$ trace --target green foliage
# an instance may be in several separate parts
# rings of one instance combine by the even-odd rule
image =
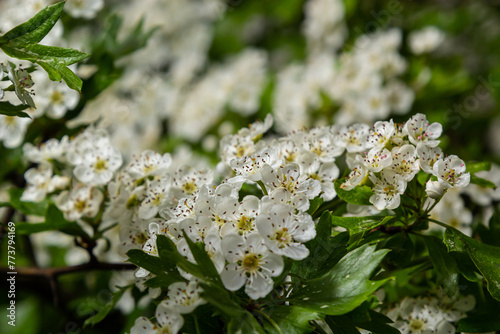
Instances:
[[[264,321],[264,329],[271,334],[295,334],[308,333],[312,331],[312,328],[309,324],[310,321],[320,319],[320,313],[308,309],[295,306],[287,306],[281,305],[264,309],[264,311],[272,320],[274,324]],[[276,325],[280,330],[276,329]]]
[[[327,314],[332,315],[340,315],[351,311],[362,303],[374,292],[387,281],[386,280],[374,281],[368,280],[372,273],[386,255],[389,250],[375,250],[377,247],[366,244],[362,246],[343,257],[337,264],[321,277],[316,278],[306,281],[303,286],[293,293],[290,299],[296,305]]]
[[[21,201],[21,197],[24,191],[23,189],[17,188],[12,188],[9,190],[10,200],[10,205],[16,210],[28,215],[45,216],[49,203],[48,198],[40,202],[31,202]]]
[[[0,114],[2,114],[8,116],[15,116],[19,117],[30,118],[30,116],[26,113],[21,110],[29,109],[29,105],[23,105],[25,104],[17,105],[13,105],[9,102],[0,101]]]
[[[332,224],[336,226],[340,226],[348,229],[351,235],[371,230],[372,229],[385,224],[394,218],[393,216],[375,216],[353,217],[342,217],[332,216]]]
[[[133,286],[134,285],[128,285],[130,286],[119,287],[119,290],[113,293],[113,297],[112,298],[98,313],[91,317],[85,320],[84,325],[84,327],[91,326],[92,326],[102,321],[109,313],[115,306],[116,304],[121,298],[125,292]]]
[[[457,252],[463,254],[467,254],[481,273],[487,282],[488,290],[495,299],[500,301],[500,247],[495,247],[482,243],[467,236],[452,227],[448,227],[444,236],[444,241],[450,252]]]
[[[48,231],[59,231],[69,235],[76,236],[83,236],[90,240],[90,238],[76,222],[70,222],[65,219],[63,214],[54,204],[49,205],[45,215],[45,221],[42,223],[17,223],[16,228],[17,233],[22,234],[30,234]]]
[[[357,186],[351,190],[348,191],[343,189],[340,187],[343,182],[339,179],[340,180],[336,180],[334,184],[335,190],[338,196],[347,203],[359,205],[371,205],[369,200],[373,193],[370,187],[366,186]]]
[[[435,269],[437,277],[437,283],[442,285],[449,296],[451,296],[456,293],[459,275],[459,269],[454,257],[448,252],[442,240],[435,237],[429,236],[424,238],[429,252],[430,258]]]
[[[67,66],[83,60],[91,55],[73,49],[48,46],[38,44],[50,31],[59,18],[61,14],[65,2],[59,2],[51,6],[48,6],[28,21],[12,29],[4,35],[0,37],[0,48],[8,55],[14,58],[30,61],[39,64],[48,74],[50,79],[54,81],[64,80],[69,87],[74,90],[81,91],[82,85],[82,80],[71,71]]]

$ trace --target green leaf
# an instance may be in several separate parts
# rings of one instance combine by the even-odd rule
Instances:
[[[281,333],[292,334],[310,333],[313,328],[309,325],[309,321],[320,319],[320,314],[317,312],[308,310],[308,309],[295,306],[274,306],[263,310],[275,323],[280,329]],[[264,321],[264,329],[271,334],[280,334],[274,326],[268,321]]]
[[[430,258],[434,266],[437,277],[437,282],[443,286],[447,294],[451,296],[456,293],[458,284],[459,270],[454,257],[450,254],[448,252],[445,246],[441,240],[435,237],[427,236],[424,238],[429,252]]]
[[[332,216],[332,221],[333,225],[343,227],[349,230],[350,235],[356,234],[362,232],[368,231],[378,226],[386,224],[389,221],[395,217],[391,216],[375,216],[353,217],[342,217]]]
[[[0,46],[7,43],[15,47],[22,47],[40,42],[49,32],[58,20],[61,14],[65,2],[63,1],[47,7],[39,12],[32,18],[30,20],[15,27],[3,35],[0,39]]]
[[[40,202],[29,202],[21,201],[21,197],[25,189],[15,188],[11,188],[9,191],[10,199],[10,203],[14,209],[28,215],[45,216],[47,209],[49,201],[46,199]]]
[[[239,317],[243,315],[245,311],[239,304],[232,299],[230,294],[225,288],[212,284],[208,284],[201,282],[199,283],[203,290],[200,295],[208,302],[224,314],[231,317]]]
[[[449,251],[455,251],[461,253],[467,253],[483,276],[486,280],[488,290],[493,298],[500,301],[500,247],[496,247],[484,244],[463,234],[459,231],[449,226],[445,231],[444,240]]]
[[[334,182],[335,190],[338,196],[346,202],[349,203],[359,205],[371,205],[369,200],[373,193],[371,188],[367,186],[357,186],[351,190],[348,191],[341,188],[342,181],[339,179]]]
[[[389,265],[395,268],[403,268],[407,266],[410,262],[413,257],[415,249],[414,243],[409,235],[405,233],[398,233],[380,242],[379,243],[379,247],[392,250],[384,259],[384,264]]]
[[[213,282],[221,286],[223,286],[221,279],[213,262],[205,250],[202,243],[198,244],[194,243],[187,235],[187,234],[183,229],[183,233],[185,240],[186,240],[196,262],[199,265],[201,273],[203,274],[205,279]]]
[[[8,55],[15,58],[26,60],[39,64],[48,74],[51,80],[56,81],[63,79],[70,88],[81,92],[82,84],[82,80],[68,68],[66,66],[82,60],[91,55],[73,49],[47,46],[41,45],[32,45],[19,49],[13,48],[9,46],[2,46],[2,50]]]
[[[472,174],[476,173],[480,171],[489,171],[491,168],[491,162],[467,162],[466,165],[466,171],[471,173]]]
[[[368,280],[372,273],[386,255],[389,250],[375,250],[376,246],[366,244],[345,255],[338,263],[323,276],[306,281],[303,286],[292,295],[290,300],[296,305],[327,314],[332,315],[341,315],[351,311],[355,308],[363,303],[373,293],[386,282],[386,280],[374,281]]]
[[[332,228],[331,219],[331,215],[328,211],[322,212],[322,214],[316,227],[316,237],[305,244],[311,252],[308,257],[301,261],[294,261],[292,268],[292,273],[296,274],[302,277],[307,278],[317,277],[322,275],[335,265],[347,252],[346,248],[349,237],[347,232],[343,232],[332,238],[331,235]]]
[[[98,313],[91,317],[85,320],[84,325],[84,327],[91,325],[93,326],[103,320],[114,307],[126,291],[133,286],[133,284],[124,287],[120,287],[118,291],[114,292],[112,298]]]
[[[228,328],[227,330],[228,334],[244,334],[248,333],[255,334],[267,334],[258,322],[253,315],[246,311],[242,316],[240,316],[231,318],[228,324]]]
[[[17,105],[13,105],[9,102],[0,102],[0,114],[2,114],[8,116],[14,116],[28,118],[32,118],[26,113],[21,111],[31,107],[28,105],[23,105],[25,104]]]
[[[495,189],[496,187],[496,185],[492,182],[483,178],[481,178],[473,174],[471,174],[470,177],[470,183],[475,184],[479,186],[487,188],[491,188]]]
[[[393,323],[391,319],[384,315],[380,313],[376,312],[372,310],[369,310],[369,314],[372,321],[366,322],[356,322],[356,326],[369,331],[373,334],[400,334],[399,330],[388,324]]]
[[[496,332],[500,331],[500,317],[494,316],[490,313],[483,314],[479,314],[465,318],[461,319],[457,322],[457,332],[464,333],[477,333]]]
[[[164,271],[164,270],[169,268],[164,267],[164,263],[159,257],[153,256],[147,254],[143,251],[139,249],[131,249],[126,253],[128,257],[127,261],[138,266],[147,270],[156,275],[161,275]]]
[[[323,198],[319,197],[317,197],[309,201],[310,203],[309,209],[308,209],[307,213],[311,215],[313,215],[318,209],[323,202]]]
[[[352,320],[347,316],[326,316],[325,321],[331,330],[336,334],[358,334],[360,333],[354,324]]]
[[[51,204],[48,208],[45,215],[45,222],[41,223],[18,223],[16,226],[16,232],[20,234],[30,234],[48,231],[52,231],[57,230],[69,235],[76,236],[83,236],[87,238],[90,238],[84,230],[75,222],[70,222],[65,219],[63,214],[55,205]]]

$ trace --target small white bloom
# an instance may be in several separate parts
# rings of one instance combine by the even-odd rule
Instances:
[[[411,143],[415,145],[422,143],[430,147],[436,147],[440,141],[436,139],[439,138],[442,132],[442,125],[436,122],[431,124],[427,121],[425,114],[417,113],[407,121],[404,127],[404,133],[406,133]]]
[[[31,162],[37,163],[48,162],[52,160],[56,160],[63,161],[65,154],[69,144],[69,140],[67,136],[64,136],[60,141],[54,138],[48,140],[37,147],[30,143],[25,143],[23,146],[23,153],[26,158]]]
[[[438,28],[433,26],[429,26],[420,30],[411,32],[408,37],[408,41],[410,49],[414,54],[420,54],[430,52],[434,50],[444,41],[445,37],[444,33]]]
[[[180,330],[184,324],[184,320],[182,316],[177,312],[170,309],[161,303],[157,306],[156,313],[156,320],[159,324],[154,324],[148,319],[144,317],[140,317],[135,321],[134,326],[130,329],[130,334],[177,334]]]
[[[256,223],[259,234],[263,237],[266,244],[270,250],[279,255],[283,255],[296,260],[301,260],[305,258],[309,255],[309,251],[303,243],[312,239],[316,236],[315,226],[310,215],[306,214],[302,214],[299,216],[294,215],[294,208],[288,205],[275,205],[270,208],[266,214],[261,214],[256,218]]]
[[[222,249],[225,257],[228,263],[221,274],[221,278],[225,287],[231,291],[235,291],[245,285],[245,291],[250,298],[257,299],[264,297],[273,289],[273,281],[271,277],[275,277],[281,274],[283,267],[283,260],[281,256],[271,253],[265,245],[261,236],[255,233],[249,235],[245,238],[235,234],[228,235],[222,239]]]
[[[368,169],[363,165],[360,164],[353,167],[345,182],[341,184],[340,188],[346,190],[351,190],[362,183],[365,178],[368,174]]]
[[[353,153],[356,152],[362,152],[366,147],[367,139],[370,130],[369,126],[365,124],[358,123],[347,127],[343,126],[336,131],[335,132],[336,137],[335,142],[336,145],[346,148],[347,152]]]
[[[150,176],[158,176],[167,173],[169,167],[170,167],[172,160],[171,156],[167,153],[162,155],[151,150],[147,150],[142,152],[140,156],[134,157],[131,163],[126,167],[126,171],[129,173],[131,177],[135,179],[139,179]]]
[[[443,153],[441,148],[437,147],[431,148],[423,144],[419,144],[416,151],[419,158],[419,162],[421,167],[425,172],[429,174],[433,174],[433,167],[436,161],[437,161],[443,157]]]
[[[170,182],[167,178],[162,178],[162,179],[149,182],[147,188],[146,197],[141,203],[139,207],[138,213],[138,217],[142,219],[150,219],[154,217],[161,209],[167,206],[170,202],[169,194]]]
[[[203,298],[200,297],[201,288],[196,280],[192,280],[188,282],[176,282],[171,284],[168,288],[168,299],[162,301],[160,304],[173,311],[182,314],[189,314],[200,305],[207,303]]]
[[[441,185],[446,188],[457,187],[465,187],[469,184],[470,180],[470,173],[466,172],[466,167],[464,162],[455,155],[451,155],[441,160],[439,160],[434,164],[433,169],[434,174],[438,179]]]
[[[61,192],[55,201],[57,206],[64,214],[65,219],[69,221],[74,221],[84,217],[93,217],[98,213],[101,203],[103,200],[104,196],[100,190],[86,185],[81,185],[72,189],[71,192],[67,191]]]
[[[111,180],[115,171],[122,165],[122,157],[120,152],[112,146],[105,146],[103,147],[95,147],[95,150],[88,150],[83,156],[83,161],[74,168],[74,174],[80,182],[92,185],[100,185],[105,184]]]
[[[396,209],[400,204],[400,195],[403,194],[406,188],[406,182],[402,175],[397,174],[390,170],[383,170],[380,174],[379,178],[372,176],[371,179],[374,184],[373,190],[374,194],[370,197],[370,201],[378,210],[389,209]]]
[[[23,201],[39,202],[45,199],[46,195],[58,189],[63,188],[68,185],[69,181],[68,177],[52,176],[52,169],[51,165],[45,164],[41,164],[36,168],[32,168],[27,171],[24,176],[28,185],[20,199]]]
[[[21,145],[23,141],[28,126],[32,121],[32,119],[23,117],[11,116],[0,115],[0,140],[6,148],[15,148]]]
[[[395,133],[395,126],[392,118],[389,122],[385,121],[379,121],[375,123],[373,127],[370,131],[367,137],[367,147],[371,148],[373,147],[381,149],[385,147],[387,143],[389,143],[392,137]]]
[[[391,166],[392,162],[392,157],[391,152],[385,148],[381,150],[379,148],[375,147],[366,154],[363,159],[363,163],[369,171],[374,172],[380,172],[384,168]]]
[[[35,104],[31,96],[33,93],[32,91],[28,91],[34,84],[33,80],[32,80],[31,76],[26,69],[21,68],[16,70],[9,62],[8,69],[8,74],[9,80],[13,83],[15,90],[16,94],[23,104],[27,104],[31,107],[35,108]]]
[[[418,160],[416,158],[416,151],[413,145],[408,144],[400,147],[393,148],[392,152],[392,161],[391,170],[400,175],[408,182],[412,180],[417,173],[418,173],[420,169]]]

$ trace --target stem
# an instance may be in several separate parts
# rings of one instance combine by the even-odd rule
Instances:
[[[24,268],[16,268],[16,271],[19,276],[23,276],[32,278],[41,277],[49,278],[67,274],[80,272],[92,270],[133,270],[137,268],[135,265],[127,263],[112,263],[92,262],[74,266],[47,268],[28,267]],[[1,267],[0,272],[4,274],[11,271],[7,268]]]
[[[196,333],[199,334],[201,333],[199,327],[199,325],[198,320],[196,315],[193,315],[194,320],[195,324]]]
[[[267,196],[268,194],[267,190],[265,186],[261,180],[260,180],[256,182],[260,187],[263,193],[263,194]]]
[[[427,220],[435,223],[443,227],[447,228],[451,227],[450,226],[444,223],[434,219],[430,218],[426,218]]]

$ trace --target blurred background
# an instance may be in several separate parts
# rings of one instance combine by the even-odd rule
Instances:
[[[113,142],[127,159],[146,149],[172,153],[175,162],[214,167],[217,162],[219,139],[271,113],[274,118],[273,133],[283,134],[306,127],[393,119],[402,123],[415,113],[425,113],[430,122],[442,122],[444,131],[441,146],[445,152],[457,155],[465,161],[490,161],[500,164],[500,113],[497,107],[500,95],[500,1],[452,1],[260,0],[68,0],[61,20],[41,44],[76,48],[92,55],[73,69],[84,81],[81,94],[70,90],[63,84],[50,82],[43,71],[33,72],[36,109],[28,110],[33,119],[18,120],[15,126],[16,141],[4,117],[0,118],[1,188],[24,186],[23,174],[29,165],[23,158],[22,143],[40,144],[48,139],[77,133],[90,124],[108,129]],[[101,271],[60,275],[55,289],[45,277],[18,277],[16,285],[17,315],[16,327],[8,326],[4,318],[0,323],[0,333],[122,333],[128,331],[137,317],[155,309],[135,288],[122,299],[106,319],[93,327],[83,328],[83,321],[109,303],[117,286],[129,284],[133,273]],[[47,232],[30,236],[18,236],[15,264],[19,267],[57,267],[81,264],[87,260],[85,251],[75,247],[72,237]],[[7,0],[0,3],[0,30],[2,34],[33,16],[53,0]],[[104,244],[98,246],[103,258],[119,261],[125,260]],[[7,208],[1,208],[4,221],[21,221],[27,217],[12,216]],[[1,252],[2,266],[7,262],[6,243],[2,240]],[[496,168],[489,179],[496,183],[500,177]],[[472,203],[472,212],[481,211],[481,205]],[[4,279],[1,283],[2,296],[8,288]],[[9,61],[8,57],[0,53],[0,62]]]

